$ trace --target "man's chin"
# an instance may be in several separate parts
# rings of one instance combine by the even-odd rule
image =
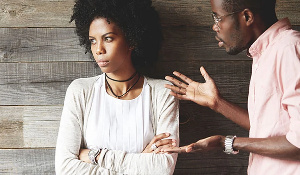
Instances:
[[[227,54],[232,55],[236,55],[242,52],[243,50],[235,48],[228,48],[230,49],[226,49]]]

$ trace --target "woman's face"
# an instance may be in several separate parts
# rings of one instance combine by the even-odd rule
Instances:
[[[125,38],[124,34],[118,26],[113,22],[109,22],[104,18],[97,18],[92,21],[89,30],[89,39],[91,43],[91,50],[94,58],[97,63],[101,69],[102,72],[109,73],[113,73],[122,72],[127,69],[133,68],[131,57],[131,53],[132,49],[129,47],[128,43]]]

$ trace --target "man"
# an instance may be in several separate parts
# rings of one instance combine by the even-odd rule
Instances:
[[[205,83],[199,83],[192,80],[177,71],[173,74],[183,80],[184,82],[179,81],[169,76],[165,78],[177,86],[166,85],[166,87],[172,90],[171,94],[181,100],[190,100],[200,105],[209,107],[217,112],[221,113],[226,117],[249,131],[249,138],[245,138],[232,136],[223,136],[219,135],[206,138],[186,146],[166,149],[164,151],[169,153],[174,152],[184,153],[184,152],[207,151],[214,149],[222,149],[229,154],[235,154],[240,150],[250,152],[248,174],[253,175],[263,175],[278,174],[283,175],[300,174],[300,33],[291,29],[291,25],[288,19],[277,20],[275,9],[276,0],[210,0],[213,14],[212,15],[215,22],[213,29],[216,33],[216,38],[219,42],[219,47],[224,47],[227,53],[233,55],[237,54],[246,49],[249,57],[253,58],[252,74],[250,83],[248,101],[248,111],[239,107],[236,105],[227,101],[221,97],[215,84],[202,66],[200,71],[205,80]]]

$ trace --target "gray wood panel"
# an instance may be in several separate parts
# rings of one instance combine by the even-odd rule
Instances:
[[[74,28],[0,28],[0,62],[50,62],[57,61],[55,62],[66,61],[90,61],[89,56],[84,54],[84,50],[81,46],[80,48],[78,38],[74,32]]]
[[[206,153],[198,153],[180,154],[178,158],[174,175],[230,175],[247,175],[248,153],[242,152],[236,155],[227,155],[220,151],[215,151],[217,152],[212,152],[208,154]]]
[[[55,174],[54,163],[54,158],[55,150],[53,149],[0,149],[0,155],[1,159],[0,168],[0,174],[21,175],[53,175]]]
[[[62,110],[62,106],[0,106],[0,121],[1,125],[0,130],[1,135],[0,140],[0,148],[44,148],[55,147],[61,114]],[[219,134],[227,135],[234,134],[240,136],[247,136],[248,132],[244,130],[237,125],[227,120],[219,114],[214,112],[207,108],[198,106],[198,105],[188,102],[181,102],[180,119],[180,132],[181,130],[180,139],[180,145],[185,145],[211,135],[221,135]]]
[[[56,141],[59,125],[60,118],[61,116],[62,106],[0,106],[0,136],[0,148],[40,148],[55,147]]]
[[[84,54],[84,49],[79,46],[77,37],[74,32],[74,28],[0,28],[0,62],[8,63],[15,62],[62,62],[66,61],[71,62],[76,62],[80,61],[87,62],[92,61],[90,54]],[[163,27],[164,41],[161,50],[161,60],[168,61],[176,61],[183,60],[187,61],[196,60],[249,60],[245,53],[234,56],[226,54],[223,48],[218,48],[218,43],[215,39],[215,33],[210,27],[188,26],[180,26],[176,27]],[[298,26],[293,26],[295,29],[300,31],[300,25]]]
[[[75,34],[73,28],[0,28],[0,62],[8,63],[15,62],[61,62],[66,61],[70,62],[81,61],[93,61],[90,58],[90,54],[84,54],[84,49],[79,46],[78,38]],[[211,60],[235,60],[248,59],[244,53],[237,56],[230,56],[224,53],[224,48],[218,48],[218,43],[214,38],[215,34],[210,27],[195,27],[191,26],[187,27],[180,26],[176,27],[163,27],[164,36],[164,40],[161,52],[161,56],[162,60]]]
[[[100,74],[100,69],[93,67],[95,63],[89,62],[63,62],[59,63],[53,62],[47,63],[0,63],[0,88],[2,89],[0,92],[0,105],[62,105],[66,90],[71,81],[77,78],[88,77]],[[208,61],[192,61],[186,62],[182,61],[174,62],[170,62],[161,62],[153,72],[153,77],[164,78],[165,75],[171,75],[174,70],[180,71],[196,81],[201,81],[202,77],[199,72],[199,68],[202,64],[215,81],[224,97],[237,103],[245,103],[248,90],[248,86],[251,69],[251,61],[216,61],[212,62]]]
[[[179,155],[176,168],[174,174],[178,175],[183,174],[221,174],[242,175],[246,175],[246,173],[247,155],[242,153],[239,155],[233,156],[218,152],[219,153],[205,154],[197,154]],[[0,149],[0,155],[1,159],[0,170],[1,174],[7,174],[22,175],[26,174],[31,175],[55,175],[54,160],[55,150],[53,149]]]
[[[69,21],[74,1],[72,0],[48,1],[42,1],[42,3],[38,0],[23,1],[17,0],[1,0],[0,3],[1,10],[0,11],[0,27],[71,27],[75,24],[70,24]],[[197,0],[153,0],[153,4],[159,12],[162,24],[166,26],[176,26],[180,25],[195,26],[208,26],[213,24],[211,17],[211,10],[209,1]],[[300,19],[298,18],[300,15],[299,4],[299,0],[278,0],[277,11],[280,18],[289,16],[293,25],[300,25]]]

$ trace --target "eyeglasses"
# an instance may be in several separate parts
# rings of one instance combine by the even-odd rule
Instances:
[[[218,24],[222,19],[223,18],[228,16],[233,15],[242,11],[236,11],[238,12],[233,12],[225,15],[219,16],[216,15],[218,14],[212,13],[212,17],[216,26],[219,28],[220,28]]]

